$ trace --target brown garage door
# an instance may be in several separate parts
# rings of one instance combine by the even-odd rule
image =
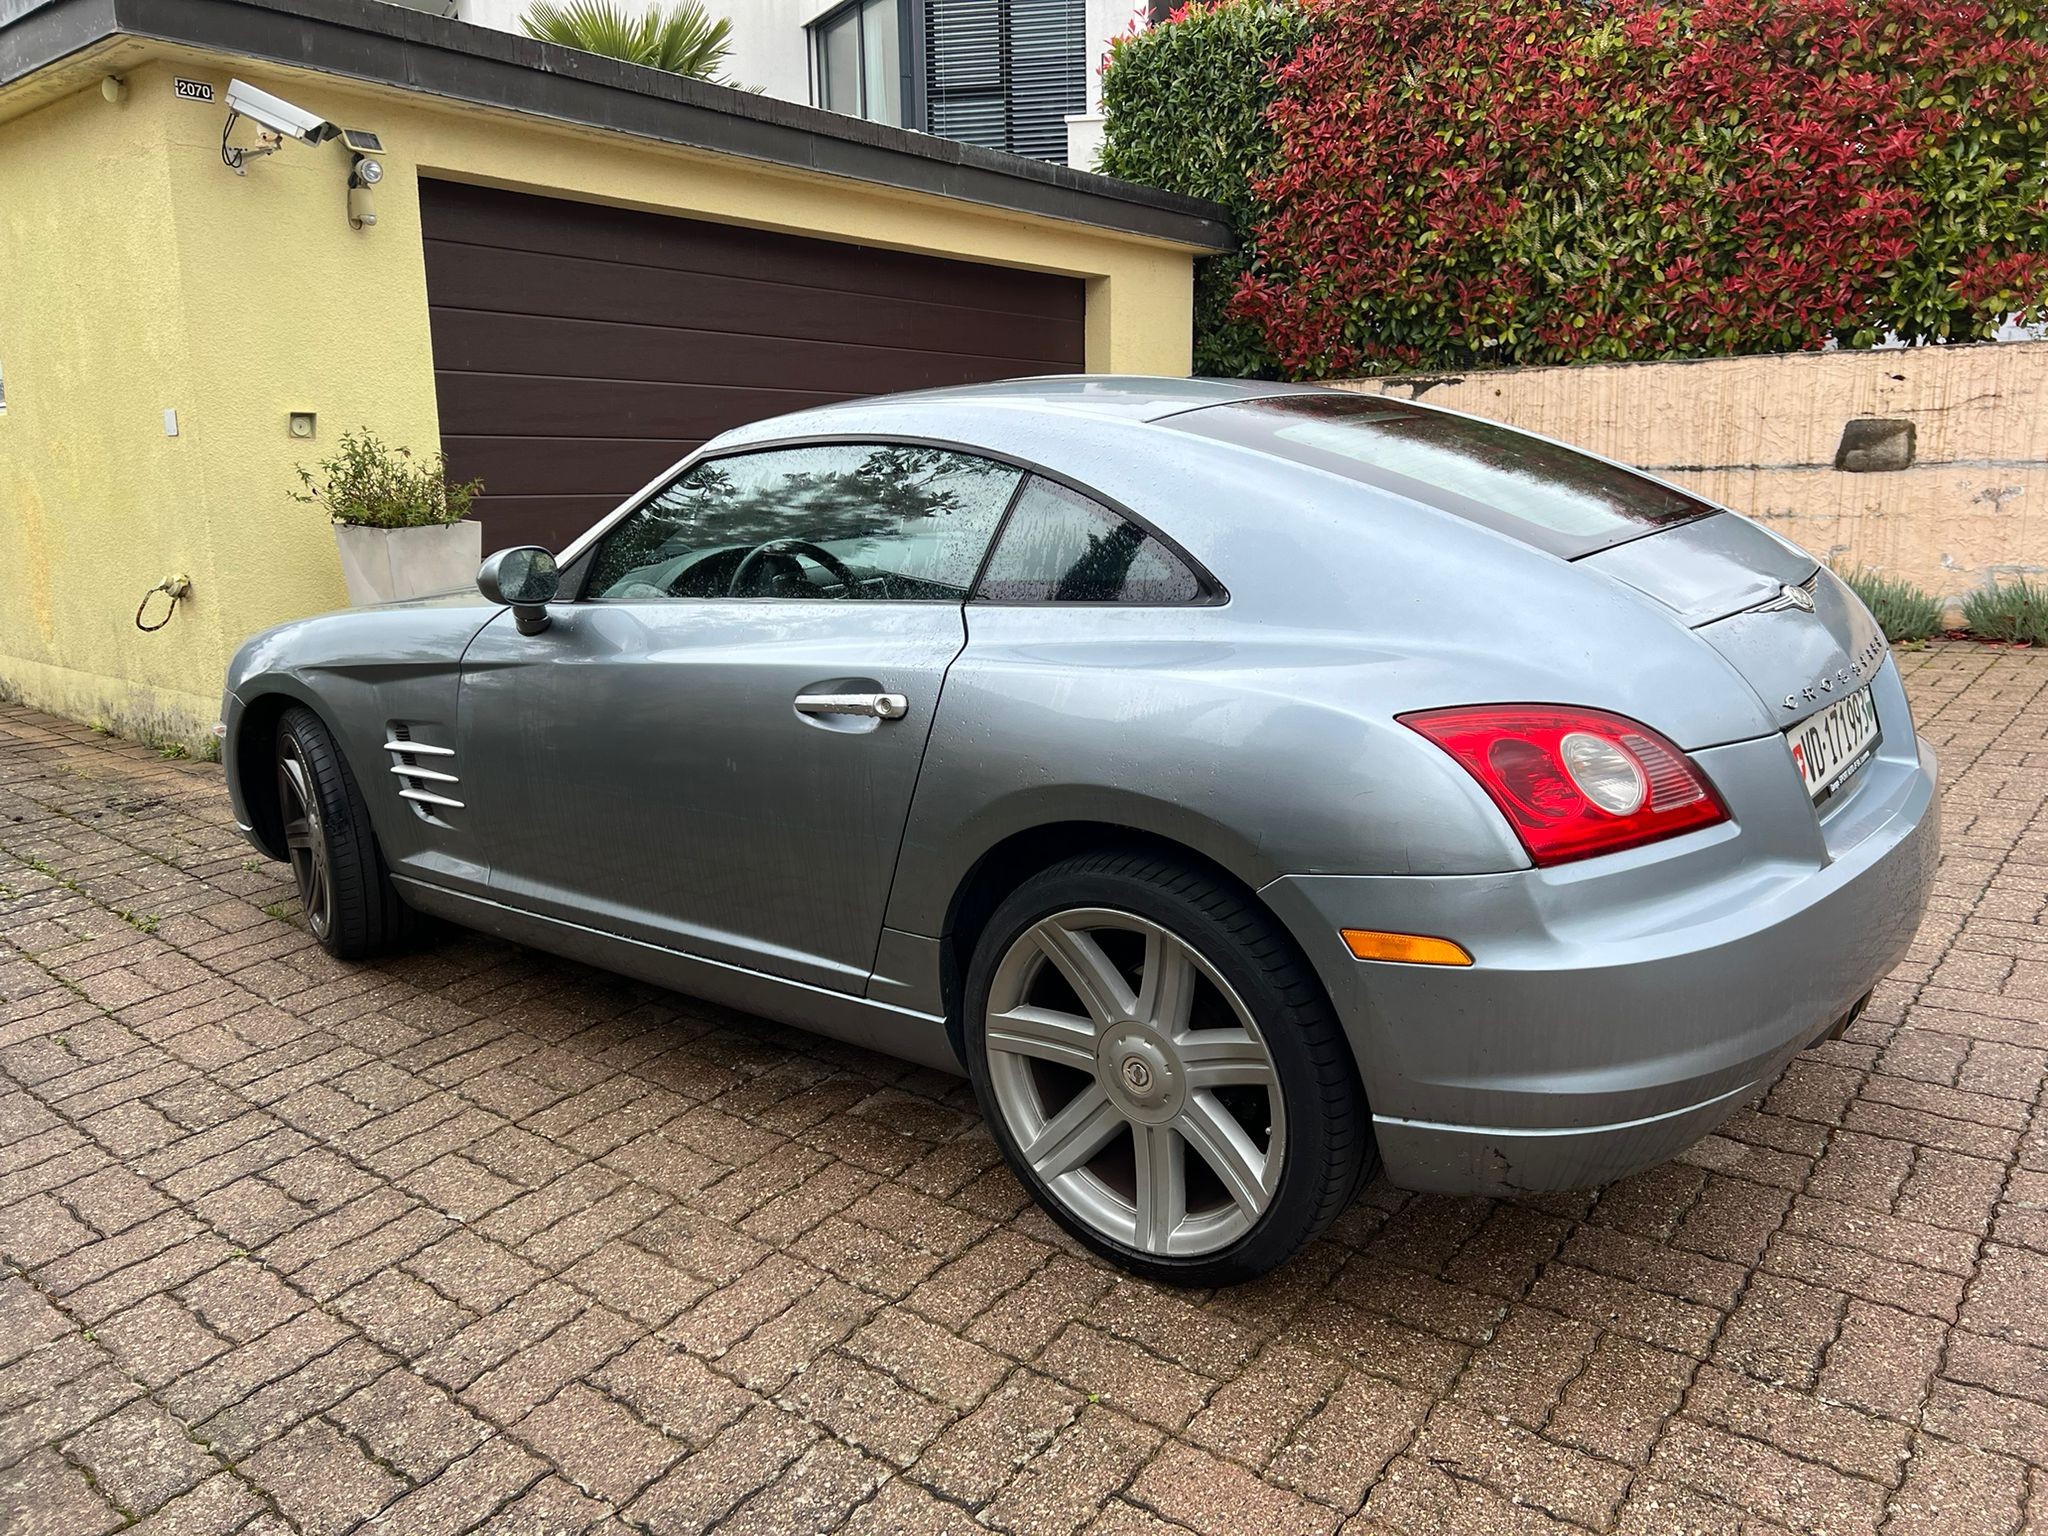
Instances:
[[[431,180],[420,184],[432,339],[444,449],[452,476],[482,479],[486,549],[529,542],[559,548],[666,466],[720,431],[754,419],[861,395],[1082,368],[1084,296],[1078,280]]]

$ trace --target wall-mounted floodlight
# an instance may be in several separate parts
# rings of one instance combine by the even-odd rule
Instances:
[[[353,155],[348,184],[348,214],[351,228],[362,229],[375,224],[376,218],[370,190],[383,179],[384,168],[377,157],[383,150],[380,138],[374,133],[356,129],[344,129],[340,131],[341,142]]]

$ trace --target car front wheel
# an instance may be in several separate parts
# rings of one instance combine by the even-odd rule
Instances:
[[[284,840],[308,929],[327,952],[345,960],[363,958],[403,947],[415,939],[423,921],[396,895],[356,780],[327,727],[311,709],[293,705],[280,717],[276,738],[276,762],[280,816]]]
[[[1173,1284],[1204,1286],[1247,1280],[1285,1261],[1340,1213],[1370,1169],[1372,1150],[1359,1082],[1340,1028],[1304,960],[1272,917],[1249,896],[1206,874],[1146,852],[1081,855],[1033,876],[997,909],[978,944],[969,973],[965,1040],[971,1077],[998,1144],[1015,1173],[1059,1222],[1095,1251],[1126,1268]]]

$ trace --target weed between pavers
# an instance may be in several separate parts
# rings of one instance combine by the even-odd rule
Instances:
[[[42,859],[31,856],[24,859],[28,867],[75,894],[85,894],[79,883],[66,875]]]

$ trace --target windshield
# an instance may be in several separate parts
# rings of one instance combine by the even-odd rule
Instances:
[[[1382,397],[1331,391],[1247,400],[1201,408],[1164,419],[1166,426],[1254,448],[1286,460],[1327,470],[1473,521],[1565,558],[1576,558],[1671,525],[1710,515],[1717,509],[1675,487],[1501,425],[1450,415]]]

